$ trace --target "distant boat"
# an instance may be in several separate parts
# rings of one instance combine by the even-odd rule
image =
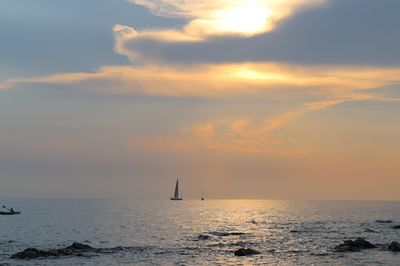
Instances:
[[[176,183],[174,195],[174,197],[171,197],[170,200],[183,200],[183,199],[180,194],[181,194],[179,188],[179,181],[177,178]]]
[[[203,188],[201,191],[201,200],[204,201],[204,199]]]
[[[5,211],[0,211],[0,215],[14,215],[21,214],[21,212],[19,211],[9,212],[11,211],[3,212]]]
[[[21,214],[21,212],[19,211],[14,211],[14,209],[13,208],[9,209],[5,206],[3,205],[2,207],[8,210],[6,211],[0,211],[0,215],[14,215]]]

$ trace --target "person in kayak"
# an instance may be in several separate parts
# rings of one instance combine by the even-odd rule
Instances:
[[[10,210],[11,213],[15,213],[14,209],[12,207]]]

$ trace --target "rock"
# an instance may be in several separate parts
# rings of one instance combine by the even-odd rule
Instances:
[[[376,248],[376,246],[371,243],[367,241],[362,238],[357,238],[355,241],[351,240],[347,240],[342,243],[334,248],[336,252],[355,252],[359,251],[363,249],[367,249]]]
[[[35,248],[28,248],[21,252],[19,252],[11,256],[11,259],[23,259],[21,260],[33,259],[41,257],[45,257],[47,256],[46,252]]]
[[[79,242],[74,242],[73,244],[65,248],[66,249],[76,250],[83,251],[89,251],[95,249],[90,246],[85,244],[77,243]]]
[[[234,253],[235,256],[248,256],[260,254],[260,252],[256,250],[249,248],[241,248],[237,250]]]
[[[361,238],[357,238],[354,242],[356,245],[362,249],[367,249],[376,248],[376,245],[373,244],[368,241],[364,240],[366,239]]]
[[[388,250],[398,252],[400,251],[400,243],[396,241],[394,241],[389,245]]]
[[[211,232],[209,233],[215,236],[219,236],[221,237],[228,236],[236,236],[243,235],[246,233],[238,232],[224,232],[214,231],[216,232]]]
[[[379,223],[393,223],[393,221],[391,220],[377,220],[374,222]]]
[[[376,233],[376,231],[372,229],[365,229],[365,232],[374,233]]]
[[[394,229],[400,229],[400,225],[396,225],[396,226],[391,227]]]
[[[208,235],[199,235],[198,238],[198,240],[206,240],[210,239],[210,236]]]
[[[44,250],[40,250],[35,248],[29,248],[15,254],[10,257],[13,259],[21,259],[25,260],[32,259],[49,257],[52,258],[57,258],[65,256],[92,257],[91,256],[99,254],[108,254],[128,250],[142,251],[146,250],[146,247],[124,247],[120,246],[109,248],[94,248],[88,245],[79,243],[75,241],[73,244],[64,248]]]
[[[244,235],[246,233],[238,232],[233,232],[229,233],[229,235],[236,236],[240,235]]]
[[[119,252],[125,250],[129,250],[129,248],[127,248],[120,246],[116,246],[118,247],[108,248],[103,248],[97,249],[97,252],[100,253],[112,253]],[[134,249],[137,250],[139,249]]]
[[[42,250],[34,248],[28,248],[11,256],[11,259],[19,259],[26,260],[39,258],[50,257],[75,256],[87,256],[92,254],[90,253],[111,253],[123,250],[123,247],[107,248],[94,248],[88,245],[76,242],[73,243],[73,244],[64,248],[46,250]]]

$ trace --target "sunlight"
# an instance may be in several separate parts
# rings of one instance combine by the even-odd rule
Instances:
[[[263,32],[268,29],[267,28],[272,26],[269,22],[269,18],[272,13],[270,10],[265,7],[240,5],[241,6],[217,12],[215,20],[215,25],[218,30],[222,32],[241,33],[246,35],[250,35]]]
[[[246,68],[242,68],[244,69],[235,70],[233,75],[238,78],[240,79],[252,81],[256,82],[259,81],[261,82],[266,81],[286,81],[290,79],[290,77],[286,74],[282,72],[276,71],[260,71]]]
[[[146,7],[159,16],[184,18],[189,21],[183,28],[183,33],[190,36],[191,39],[196,38],[201,40],[209,36],[218,35],[242,35],[248,37],[254,35],[264,33],[273,30],[279,21],[289,16],[297,9],[318,4],[325,2],[325,0],[226,0],[204,1],[180,0],[129,0],[129,1]]]

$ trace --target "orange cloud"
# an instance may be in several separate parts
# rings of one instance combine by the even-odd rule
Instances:
[[[136,93],[152,95],[214,97],[259,94],[271,90],[288,89],[286,88],[298,89],[306,93],[314,93],[323,98],[334,98],[338,96],[341,98],[357,94],[361,97],[361,91],[382,87],[400,82],[400,68],[357,68],[333,66],[329,67],[309,67],[267,63],[265,64],[237,64],[189,66],[181,67],[163,67],[151,65],[137,66],[115,66],[103,67],[93,73],[68,73],[32,78],[11,79],[0,82],[0,89],[9,89],[22,84],[57,84],[86,89],[94,92],[114,94],[129,93]],[[375,97],[374,95],[363,92],[362,97]]]
[[[162,151],[171,152],[216,151],[220,152],[247,155],[256,155],[267,154],[273,156],[304,156],[312,153],[312,150],[290,145],[296,142],[293,137],[283,136],[276,134],[278,130],[284,127],[292,121],[302,116],[307,112],[325,109],[343,103],[348,102],[368,100],[391,101],[395,100],[400,101],[400,99],[389,99],[377,96],[377,98],[354,94],[341,98],[332,99],[304,104],[301,108],[274,116],[266,119],[258,126],[254,126],[249,119],[238,119],[230,121],[217,121],[183,127],[175,134],[151,136],[142,138],[137,136],[129,144],[129,148],[140,149],[145,151],[158,152]]]
[[[296,156],[308,154],[311,151],[304,149],[295,149],[284,146],[290,142],[271,134],[272,132],[261,128],[252,130],[254,129],[243,128],[241,134],[238,134],[235,128],[241,120],[228,123],[225,121],[210,122],[181,128],[176,134],[141,137],[136,137],[128,143],[130,149],[138,149],[150,152],[220,152],[248,155],[267,154],[282,156],[287,156],[291,155]],[[274,118],[270,120],[273,123]],[[246,124],[250,121],[245,121]]]
[[[128,145],[133,148],[149,151],[216,151],[229,153],[252,154],[272,154],[280,156],[299,155],[306,155],[310,150],[297,147],[292,136],[283,136],[279,134],[279,130],[308,112],[324,109],[346,102],[357,101],[398,101],[398,99],[378,94],[378,90],[370,90],[400,82],[400,69],[394,68],[369,68],[365,67],[357,68],[333,66],[317,67],[305,67],[274,64],[230,64],[226,65],[206,65],[180,68],[176,67],[164,67],[148,65],[134,67],[130,66],[116,66],[104,67],[93,73],[68,73],[34,78],[6,80],[0,83],[0,88],[9,89],[22,84],[59,84],[101,93],[119,94],[138,93],[151,95],[213,97],[231,97],[245,95],[260,95],[268,91],[291,88],[306,95],[310,95],[314,100],[306,103],[298,102],[299,107],[276,116],[267,118],[257,126],[249,119],[229,119],[225,121],[213,121],[184,127],[173,134],[160,135],[142,138],[137,138]]]

